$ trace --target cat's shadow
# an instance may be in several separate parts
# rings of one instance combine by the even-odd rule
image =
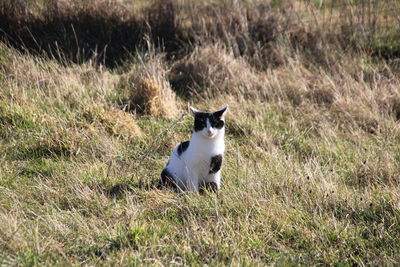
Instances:
[[[166,187],[161,186],[159,180],[155,179],[150,181],[139,181],[135,182],[129,181],[123,181],[119,183],[115,184],[111,186],[100,187],[96,188],[110,198],[119,200],[124,198],[130,194],[134,194],[138,191],[149,191],[158,190],[166,192],[173,192],[178,195],[183,194],[188,192],[186,191],[182,191],[180,192],[172,188]],[[204,196],[210,194],[218,194],[218,192],[215,188],[204,185],[200,189],[198,193]]]
[[[118,183],[108,187],[102,189],[103,193],[108,197],[114,199],[121,199],[127,196],[127,195],[132,194],[139,190],[142,191],[147,191],[156,190],[157,188],[158,181],[149,181],[147,182],[139,181],[135,183],[130,181],[123,181],[125,182]]]

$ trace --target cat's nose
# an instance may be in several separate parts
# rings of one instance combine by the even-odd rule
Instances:
[[[211,136],[212,135],[212,131],[211,130],[207,130],[207,134]]]

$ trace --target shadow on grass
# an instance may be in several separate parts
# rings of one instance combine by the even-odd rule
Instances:
[[[65,146],[59,145],[61,146],[53,146],[49,144],[35,144],[35,145],[23,148],[14,148],[8,153],[13,160],[23,160],[44,159],[55,158],[66,157],[70,157],[75,153],[71,149]]]
[[[145,191],[149,191],[157,189],[157,187],[158,181],[144,181],[140,180],[136,182],[129,181],[125,181],[109,186],[105,186],[103,187],[99,186],[98,189],[100,191],[110,198],[117,199],[122,199],[128,195],[130,194],[134,194],[136,190]]]
[[[137,49],[146,48],[148,39],[157,46],[163,48],[168,55],[176,54],[182,47],[182,43],[190,43],[191,37],[184,33],[182,29],[176,22],[176,18],[172,1],[162,1],[145,9],[139,18],[127,12],[123,5],[103,5],[91,7],[90,3],[78,7],[73,5],[66,7],[60,7],[58,3],[49,2],[45,7],[39,10],[40,16],[32,14],[29,4],[22,1],[5,0],[0,3],[0,39],[8,43],[13,47],[23,52],[27,51],[34,54],[49,56],[63,63],[71,61],[79,64],[90,59],[94,59],[110,67],[115,67],[126,60],[132,54],[136,53]]]

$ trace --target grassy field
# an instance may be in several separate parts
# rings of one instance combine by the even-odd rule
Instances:
[[[5,0],[0,5],[0,24],[2,41],[0,45],[0,265],[213,265],[339,265],[400,265],[400,60],[399,29],[392,14],[399,10],[399,1],[203,1],[161,1],[148,4],[144,1],[13,1]],[[180,194],[154,189],[161,171],[168,159],[171,150],[178,142],[190,139],[193,119],[187,110],[189,105],[209,111],[229,104],[222,188],[217,194]]]

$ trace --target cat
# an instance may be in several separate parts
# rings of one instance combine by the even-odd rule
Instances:
[[[225,116],[229,107],[225,107],[215,112],[202,112],[193,107],[189,108],[194,117],[194,129],[190,141],[183,142],[177,145],[172,152],[166,167],[163,170],[161,174],[160,187],[172,187],[176,192],[191,191],[203,193],[205,190],[217,192],[220,188],[221,180],[221,171],[223,156],[225,148],[224,140],[225,128]]]

